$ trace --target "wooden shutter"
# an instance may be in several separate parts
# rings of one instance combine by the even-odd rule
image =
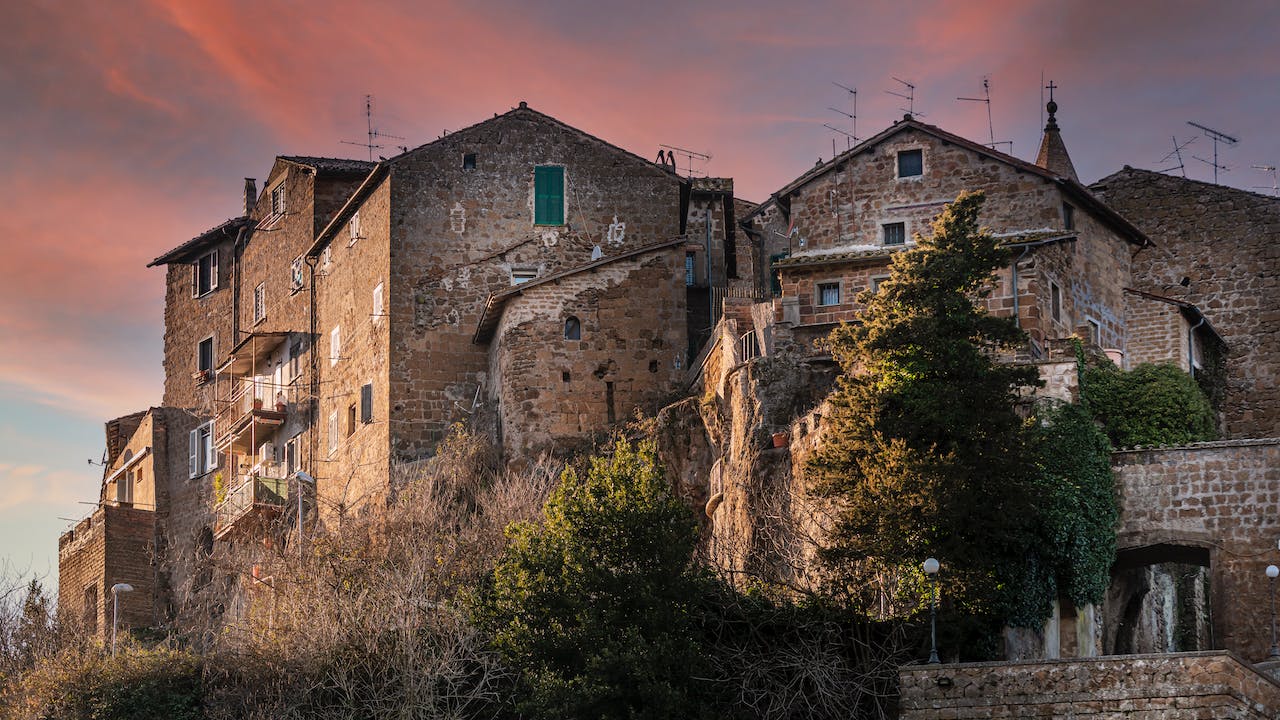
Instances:
[[[361,422],[366,423],[372,422],[373,416],[373,410],[372,406],[373,396],[373,391],[372,384],[369,383],[362,386],[360,395],[361,415]]]
[[[199,429],[189,432],[189,478],[197,477],[199,445]]]
[[[219,253],[216,248],[211,255],[210,266],[210,290],[217,289],[218,285],[218,261]]]
[[[564,168],[559,166],[536,166],[535,171],[535,224],[542,225],[564,225]]]

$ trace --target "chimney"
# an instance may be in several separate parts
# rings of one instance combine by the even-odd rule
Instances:
[[[257,196],[256,181],[254,178],[245,178],[244,187],[244,214],[246,217],[250,215],[256,203]]]

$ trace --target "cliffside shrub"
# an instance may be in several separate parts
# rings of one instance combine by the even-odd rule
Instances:
[[[98,648],[66,652],[45,658],[23,678],[21,692],[11,699],[7,710],[16,718],[39,718],[43,720],[194,720],[201,718],[204,689],[202,678],[202,661],[193,654],[167,649],[150,650],[128,647],[114,659]]]
[[[1203,390],[1191,376],[1177,366],[1166,364],[1143,364],[1127,372],[1110,365],[1085,369],[1082,379],[1082,397],[1094,418],[1103,424],[1113,445],[1118,448],[1183,444],[1214,439],[1217,435],[1214,410]]]

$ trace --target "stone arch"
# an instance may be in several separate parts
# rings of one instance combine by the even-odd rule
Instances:
[[[582,325],[580,319],[572,314],[566,317],[564,324],[564,336],[566,340],[581,340],[582,334]]]
[[[1206,650],[1215,647],[1214,616],[1215,595],[1219,592],[1214,576],[1216,570],[1215,547],[1209,539],[1199,534],[1183,535],[1156,533],[1144,542],[1122,542],[1118,549],[1104,606],[1103,654],[1116,655]]]

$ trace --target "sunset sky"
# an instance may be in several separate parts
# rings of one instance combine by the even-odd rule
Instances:
[[[1270,192],[1273,177],[1251,165],[1280,165],[1278,70],[1280,2],[668,2],[366,2],[27,1],[5,2],[6,31],[0,38],[0,244],[0,562],[56,583],[57,537],[95,501],[102,470],[85,462],[102,456],[104,420],[160,403],[163,270],[145,268],[147,261],[238,212],[244,177],[264,178],[276,153],[365,157],[364,150],[338,141],[365,139],[364,95],[375,95],[375,125],[414,146],[527,101],[530,106],[651,159],[662,142],[713,155],[704,171],[734,178],[739,196],[759,201],[846,142],[822,126],[850,127],[830,106],[848,110],[848,95],[832,82],[858,88],[858,135],[870,136],[903,115],[895,77],[913,82],[923,120],[984,143],[989,136],[985,108],[956,97],[981,97],[983,75],[990,79],[995,140],[1012,140],[1013,154],[1033,160],[1042,124],[1041,76],[1057,83],[1062,133],[1082,180],[1089,183],[1127,165],[1158,170],[1173,144],[1197,137],[1190,120],[1239,137],[1237,146],[1221,149],[1224,184]],[[1202,135],[1184,151],[1189,176],[1211,181],[1212,144]]]

